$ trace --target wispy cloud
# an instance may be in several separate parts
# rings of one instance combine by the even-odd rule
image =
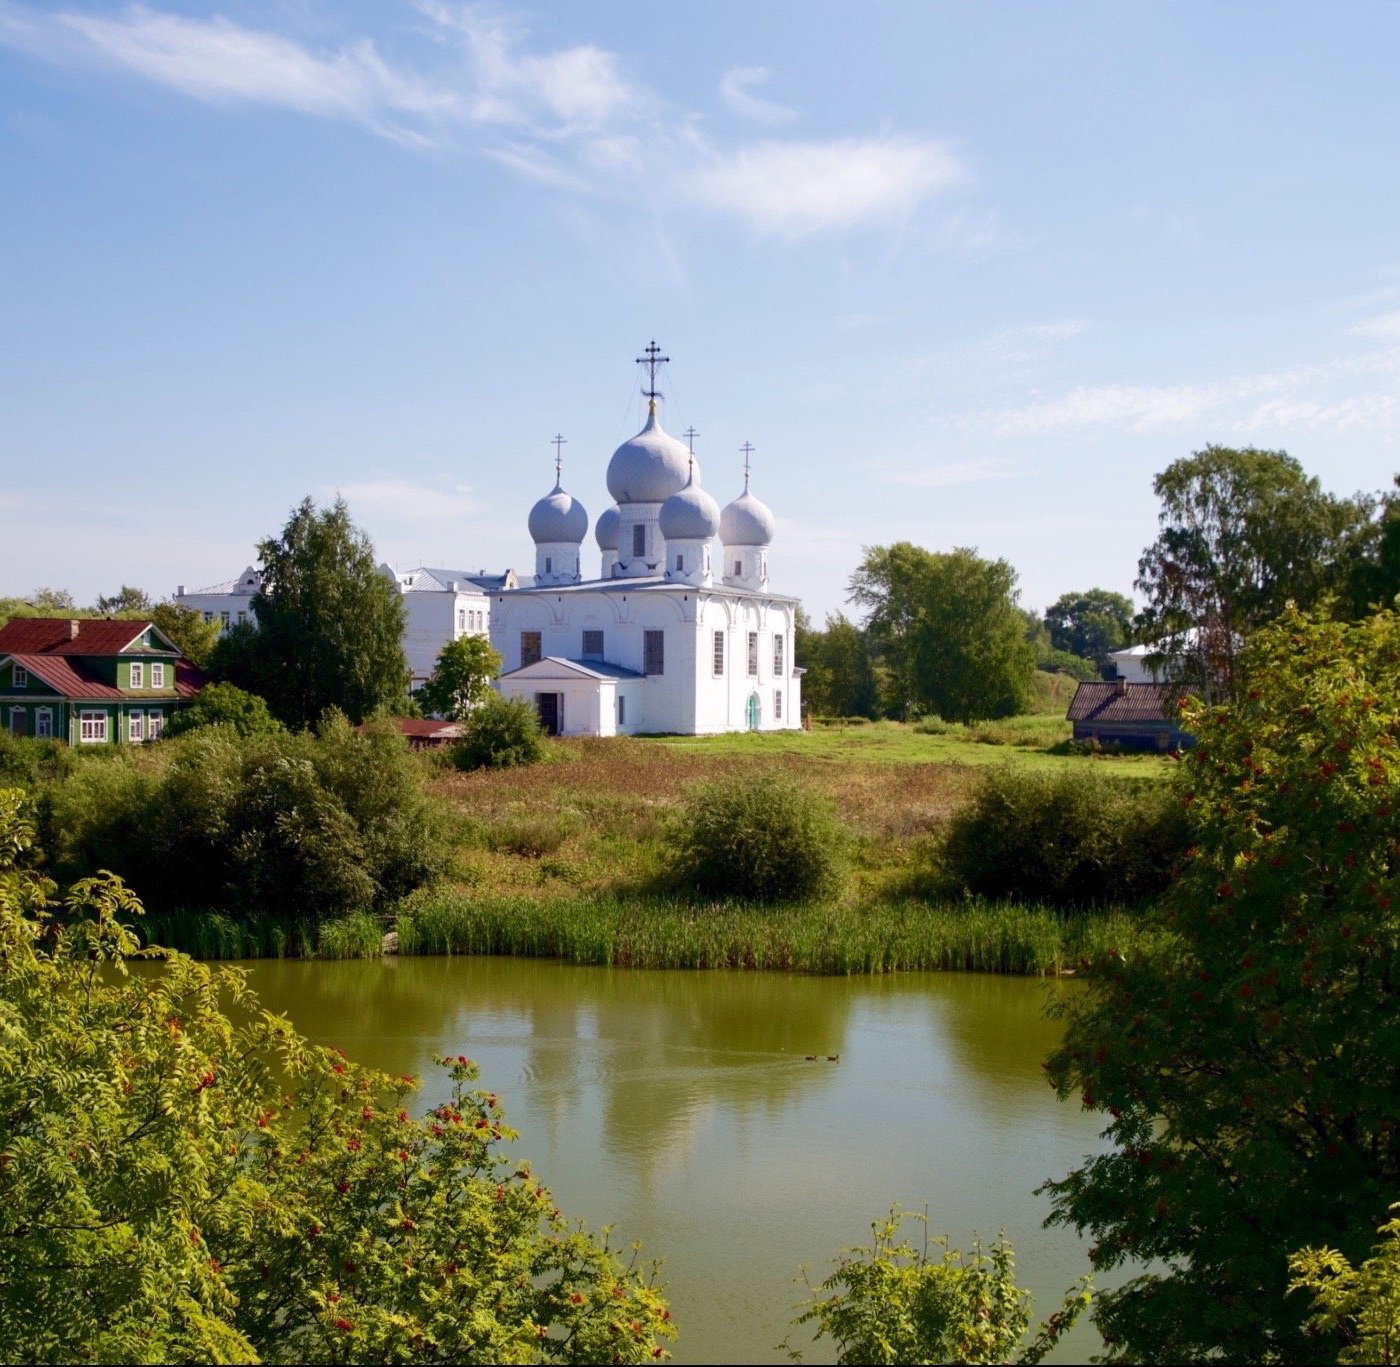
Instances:
[[[964,179],[964,169],[945,143],[906,137],[806,142],[762,141],[717,158],[688,185],[690,195],[708,208],[734,214],[765,235],[799,238],[829,230],[898,222],[931,193],[954,186]]]
[[[930,466],[921,466],[915,463],[899,464],[889,461],[876,462],[872,467],[876,477],[885,482],[901,486],[924,489],[946,487],[1011,478],[1014,472],[1005,460],[998,458],[981,458]]]
[[[772,76],[767,67],[756,66],[751,67],[736,67],[725,73],[720,82],[720,95],[724,102],[733,110],[743,116],[768,125],[779,126],[791,123],[797,116],[796,110],[754,94],[754,87],[766,85]]]
[[[343,496],[356,518],[379,517],[416,522],[439,522],[457,519],[480,511],[480,506],[469,487],[461,484],[417,482],[389,477],[342,485],[338,490],[326,491],[327,497]]]

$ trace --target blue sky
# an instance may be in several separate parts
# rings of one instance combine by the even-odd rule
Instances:
[[[1336,493],[1387,488],[1400,466],[1399,6],[845,3],[499,5],[291,0],[197,4],[0,3],[0,594],[67,586],[83,601],[132,582],[159,596],[232,576],[302,497],[344,494],[384,560],[476,568],[533,567],[525,513],[553,481],[551,436],[566,436],[564,482],[595,518],[606,506],[605,464],[642,414],[635,357],[654,335],[671,356],[664,421],[675,433],[693,424],[704,484],[723,503],[741,488],[739,444],[753,442],[754,488],[778,514],[773,580],[820,616],[839,609],[862,546],[907,539],[936,550],[964,544],[1014,563],[1029,607],[1094,584],[1127,592],[1155,525],[1154,473],[1208,442],[1287,449]]]

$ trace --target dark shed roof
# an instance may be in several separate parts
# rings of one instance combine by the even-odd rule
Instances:
[[[1152,683],[1081,682],[1072,698],[1066,718],[1072,722],[1119,723],[1165,723],[1174,727],[1179,724],[1179,701],[1182,691],[1177,685]]]

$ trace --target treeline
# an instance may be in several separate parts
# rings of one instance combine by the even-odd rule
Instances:
[[[909,719],[934,714],[948,721],[969,722],[1013,715],[1028,708],[1031,676],[1037,668],[1085,679],[1098,677],[1112,651],[1144,642],[1160,674],[1210,698],[1231,696],[1239,682],[1239,660],[1251,634],[1278,616],[1287,605],[1343,620],[1358,620],[1400,593],[1400,489],[1385,496],[1333,496],[1285,452],[1211,446],[1173,463],[1153,481],[1160,505],[1158,534],[1139,559],[1134,585],[1144,604],[1136,614],[1127,596],[1100,588],[1064,593],[1041,616],[1018,606],[1017,573],[1007,561],[982,558],[969,548],[934,553],[906,542],[867,548],[849,583],[849,600],[863,615],[863,624],[832,614],[820,629],[803,619],[797,633],[797,662],[805,668],[804,703],[817,716]]]

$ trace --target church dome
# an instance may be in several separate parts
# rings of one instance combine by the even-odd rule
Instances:
[[[686,446],[663,430],[657,418],[654,400],[645,427],[639,433],[617,448],[608,466],[607,483],[609,491],[618,504],[662,502],[686,486],[691,456]]]
[[[611,506],[599,517],[595,525],[595,537],[599,549],[603,551],[618,551],[620,536],[620,514],[617,506]]]
[[[582,543],[588,528],[588,516],[582,504],[556,484],[555,488],[531,508],[528,520],[529,533],[536,544],[553,543]]]
[[[775,519],[770,509],[746,488],[742,494],[723,508],[720,519],[720,537],[724,546],[768,546],[772,541],[775,531]]]
[[[684,488],[673,494],[663,502],[659,511],[658,524],[662,537],[668,540],[704,541],[713,537],[719,529],[721,515],[714,499],[694,482],[693,472]]]

